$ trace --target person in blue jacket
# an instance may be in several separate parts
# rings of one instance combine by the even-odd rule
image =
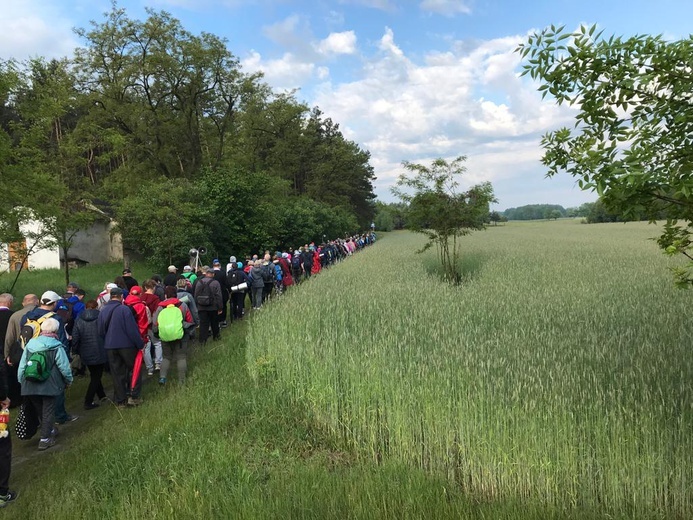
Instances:
[[[141,376],[134,387],[130,388],[129,374],[132,372],[137,354],[144,346],[135,317],[130,308],[123,304],[123,290],[117,287],[110,290],[110,299],[101,309],[98,319],[98,326],[99,334],[103,339],[108,358],[110,370],[114,386],[115,402],[119,407],[140,405],[142,401],[140,397],[141,385]],[[126,395],[130,389],[130,396]]]

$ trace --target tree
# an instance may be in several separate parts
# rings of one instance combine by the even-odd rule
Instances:
[[[657,243],[669,254],[683,254],[689,260],[685,266],[675,269],[676,282],[681,286],[693,285],[693,227],[693,131],[693,70],[690,65],[693,60],[693,36],[675,41],[666,41],[663,36],[604,37],[593,27],[582,26],[574,33],[552,26],[530,36],[517,50],[527,61],[522,72],[541,82],[539,89],[543,96],[551,95],[559,105],[566,103],[578,108],[575,129],[563,128],[547,133],[541,141],[545,151],[542,161],[548,168],[548,177],[564,171],[575,177],[581,189],[597,191],[608,209],[630,219],[645,216],[652,220],[663,214],[668,221]]]
[[[500,220],[501,222],[501,216],[496,210],[490,212],[489,217],[490,223],[491,221],[495,227]]]
[[[122,234],[125,248],[144,254],[153,264],[166,265],[177,263],[187,263],[189,249],[209,245],[209,223],[213,221],[206,211],[207,203],[204,192],[185,179],[171,179],[161,178],[141,183],[139,192],[120,201],[116,209],[117,227]]]
[[[498,201],[494,198],[492,185],[487,182],[472,187],[466,192],[458,192],[459,183],[455,179],[466,171],[464,164],[466,156],[460,156],[449,163],[441,158],[435,159],[430,166],[403,161],[403,167],[413,175],[401,174],[393,193],[409,206],[409,225],[412,230],[423,234],[429,239],[420,252],[435,245],[445,278],[454,283],[462,281],[459,269],[460,249],[459,238],[483,227],[489,212],[489,204]]]

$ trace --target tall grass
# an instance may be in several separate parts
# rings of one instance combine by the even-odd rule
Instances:
[[[412,254],[421,244],[420,236],[397,234],[282,299],[251,324],[248,341],[248,365],[256,380],[272,381],[297,403],[303,403],[343,443],[374,462],[395,461],[447,478],[457,488],[480,500],[506,499],[551,507],[569,514],[587,512],[625,518],[689,518],[693,513],[693,363],[690,353],[692,335],[688,315],[691,293],[675,289],[664,258],[651,240],[658,230],[644,224],[583,226],[571,221],[506,225],[466,239],[465,284],[451,288],[437,277],[434,257]]]
[[[246,323],[235,323],[223,331],[223,340],[210,348],[193,348],[186,386],[161,388],[149,379],[143,389],[144,405],[123,411],[107,405],[84,413],[78,421],[61,427],[57,445],[46,452],[37,452],[37,438],[27,441],[13,440],[13,470],[9,485],[20,493],[18,500],[0,513],[13,520],[36,519],[222,519],[313,519],[340,518],[363,519],[478,518],[511,519],[518,507],[512,502],[475,502],[442,478],[394,461],[376,465],[358,457],[317,423],[309,409],[288,399],[282,390],[270,385],[253,385],[246,368]],[[37,292],[62,285],[60,271],[31,272],[26,278],[25,292]],[[76,279],[86,286],[121,270],[116,265],[85,267]],[[67,393],[69,410],[79,413],[87,381],[79,378]],[[526,510],[524,517],[540,520],[562,517],[549,508],[540,507]],[[272,319],[272,304],[256,315],[261,320]],[[297,296],[312,286],[308,284],[293,291]],[[143,269],[133,269],[136,278]],[[103,376],[108,391],[109,377]]]

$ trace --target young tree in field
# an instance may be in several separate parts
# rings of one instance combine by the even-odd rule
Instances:
[[[572,33],[553,26],[532,35],[517,49],[527,61],[523,73],[542,83],[539,88],[543,96],[550,95],[560,104],[567,103],[578,108],[575,128],[563,128],[547,133],[541,141],[545,151],[542,161],[549,168],[548,177],[564,171],[575,177],[582,189],[595,190],[609,209],[628,219],[644,215],[652,220],[664,215],[668,221],[657,243],[669,254],[683,254],[690,262],[674,270],[678,286],[690,286],[693,282],[693,117],[693,36],[676,41],[666,41],[663,36],[604,37],[591,25]]]
[[[459,238],[479,229],[483,229],[489,213],[489,204],[496,201],[491,183],[486,182],[472,187],[467,191],[458,191],[459,185],[456,179],[466,171],[464,164],[466,156],[460,156],[450,162],[441,158],[435,159],[430,166],[403,161],[403,166],[411,175],[401,174],[393,193],[409,206],[408,220],[409,228],[426,236],[428,240],[421,252],[435,245],[445,278],[454,283],[459,283],[461,279],[459,270],[460,248]]]
[[[498,225],[496,224],[501,221],[501,215],[496,211],[491,211],[489,215],[489,219],[493,224],[494,226]]]

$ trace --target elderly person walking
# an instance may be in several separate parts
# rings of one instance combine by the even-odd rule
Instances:
[[[60,324],[55,318],[49,318],[42,322],[40,335],[27,343],[19,365],[18,374],[19,381],[22,386],[22,395],[31,401],[39,416],[41,437],[37,448],[42,451],[55,445],[55,429],[54,429],[56,397],[62,394],[67,386],[71,385],[73,378],[69,361],[62,343],[58,338]],[[46,361],[42,368],[47,369],[47,375],[38,375],[34,367],[41,365],[40,357]]]

